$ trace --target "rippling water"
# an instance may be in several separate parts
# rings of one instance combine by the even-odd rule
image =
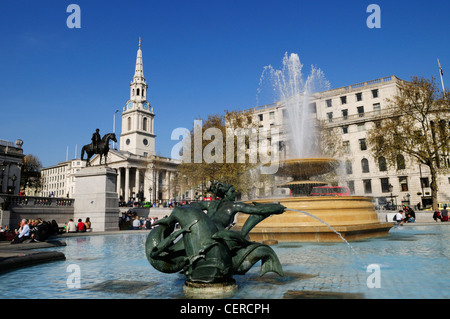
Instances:
[[[297,295],[307,292],[311,294],[317,293],[317,298],[334,294],[364,298],[450,298],[450,284],[445,272],[449,264],[450,254],[448,247],[450,239],[450,227],[442,225],[433,226],[413,226],[392,228],[388,237],[351,243],[354,252],[344,243],[281,243],[272,247],[277,253],[286,273],[284,279],[271,274],[259,277],[259,264],[255,265],[245,276],[235,276],[239,289],[234,298],[250,298],[275,299]],[[144,247],[147,234],[140,232],[113,235],[64,238],[67,246],[50,249],[61,251],[66,255],[66,260],[25,268],[0,275],[0,298],[6,298],[142,298],[183,298],[182,287],[185,276],[178,274],[163,274],[152,268],[145,256]],[[367,271],[369,263],[379,266],[379,288],[368,288],[367,281],[372,272]],[[80,288],[70,288],[74,282],[70,265],[75,265],[80,271]]]

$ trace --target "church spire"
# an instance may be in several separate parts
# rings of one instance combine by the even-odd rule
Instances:
[[[143,72],[142,49],[141,51],[141,40],[140,36],[138,41],[139,45],[139,48],[138,48],[136,61],[135,74],[133,78],[133,81],[136,82],[144,82],[145,80]]]

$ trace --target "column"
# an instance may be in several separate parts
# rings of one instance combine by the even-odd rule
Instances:
[[[127,203],[129,199],[129,169],[130,171],[129,167],[126,167],[125,170],[125,182],[124,195],[124,199]]]
[[[135,177],[135,189],[136,199],[138,199],[138,197],[137,197],[140,191],[140,172],[139,168],[136,168]],[[140,202],[140,199],[139,200]]]
[[[118,175],[117,175],[116,192],[118,193],[119,197],[119,199],[122,194],[121,191],[121,170],[120,166],[117,170]]]

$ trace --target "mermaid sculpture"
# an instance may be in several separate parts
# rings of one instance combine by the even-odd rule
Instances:
[[[193,203],[185,206],[177,207],[173,210],[170,216],[155,223],[156,227],[150,232],[146,241],[146,256],[152,266],[161,272],[168,273],[183,272],[187,279],[185,283],[202,283],[209,284],[234,282],[233,275],[243,275],[257,262],[261,260],[261,276],[268,272],[274,272],[283,277],[283,271],[277,256],[272,248],[264,244],[250,241],[246,239],[247,235],[256,224],[273,214],[282,214],[286,208],[278,203],[268,204],[247,204],[240,202],[235,202],[235,191],[232,185],[217,182],[212,184],[209,190],[221,199],[213,201]],[[238,212],[250,214],[240,233],[230,229],[235,215]],[[180,229],[175,230],[178,223]]]

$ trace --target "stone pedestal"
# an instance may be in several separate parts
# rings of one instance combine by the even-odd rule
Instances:
[[[119,218],[118,195],[116,191],[116,180],[117,174],[114,169],[107,167],[85,167],[75,174],[76,182],[76,187],[74,195],[75,202],[74,205],[74,218],[75,224],[81,218],[83,223],[88,216],[91,222],[91,226],[94,232],[105,231],[119,230]]]

